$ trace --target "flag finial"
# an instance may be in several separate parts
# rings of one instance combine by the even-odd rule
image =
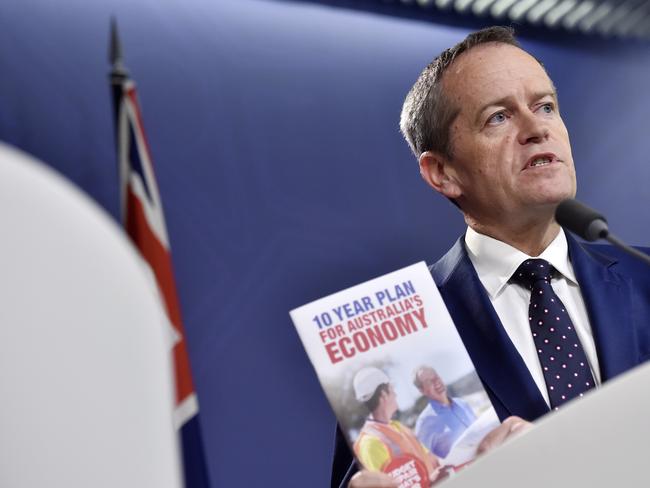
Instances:
[[[122,49],[118,31],[116,18],[111,16],[109,55],[109,60],[112,65],[112,70],[111,75],[115,77],[123,77],[127,76],[127,71],[123,64]]]

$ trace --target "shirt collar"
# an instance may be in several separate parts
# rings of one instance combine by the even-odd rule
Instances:
[[[449,405],[445,405],[435,400],[431,399],[429,399],[429,403],[433,410],[438,414],[445,412],[454,407],[454,402],[452,398],[449,398],[449,402],[450,401]]]
[[[524,260],[534,258],[503,242],[488,236],[479,233],[468,227],[465,237],[465,242],[469,257],[476,270],[481,282],[492,299],[496,298],[502,291],[514,272]],[[562,228],[558,235],[538,257],[547,261],[562,275],[573,283],[578,284],[568,256],[568,244]]]

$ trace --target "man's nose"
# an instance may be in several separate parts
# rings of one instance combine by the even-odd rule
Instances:
[[[548,138],[549,130],[547,122],[537,114],[529,111],[523,111],[520,115],[520,123],[518,139],[521,144],[538,143]]]

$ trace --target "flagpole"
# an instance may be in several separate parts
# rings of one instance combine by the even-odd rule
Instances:
[[[128,73],[123,63],[122,49],[117,24],[115,17],[112,17],[110,26],[111,30],[109,52],[109,61],[112,66],[111,77],[124,77],[128,75]]]
[[[110,40],[108,56],[111,69],[109,76],[111,87],[113,106],[114,125],[115,129],[114,137],[118,163],[117,168],[118,172],[119,190],[119,207],[120,219],[123,226],[126,225],[126,182],[122,180],[126,178],[127,172],[123,166],[126,155],[120,153],[121,146],[120,141],[125,135],[120,133],[125,125],[121,119],[122,113],[122,100],[124,96],[124,85],[129,78],[129,74],[123,62],[122,47],[119,35],[116,17],[112,16],[110,24]]]
[[[123,61],[123,53],[116,20],[111,18],[109,60],[112,67],[109,75],[114,104],[115,135],[119,175],[121,215],[124,228],[152,272],[159,289],[161,301],[169,322],[169,328],[173,336],[171,351],[176,383],[176,399],[173,416],[178,432],[182,452],[183,474],[186,488],[206,488],[210,486],[199,419],[198,399],[194,390],[182,320],[174,277],[171,253],[161,201],[152,161],[143,127],[143,120],[136,93],[135,84],[130,78]]]

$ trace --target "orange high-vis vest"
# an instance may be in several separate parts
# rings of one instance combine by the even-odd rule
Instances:
[[[396,457],[405,454],[409,454],[419,459],[426,467],[430,480],[434,480],[437,475],[436,469],[438,465],[437,458],[420,442],[412,431],[397,421],[390,421],[388,424],[368,419],[365,423],[354,445],[355,455],[367,469],[373,466],[382,468]],[[384,446],[387,452],[386,459],[368,459],[368,455],[362,448],[363,444],[372,441],[379,442]]]

